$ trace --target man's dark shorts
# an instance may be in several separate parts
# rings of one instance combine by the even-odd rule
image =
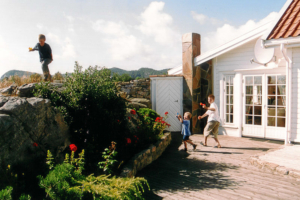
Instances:
[[[185,141],[189,140],[189,136],[184,135],[183,137],[183,141]]]

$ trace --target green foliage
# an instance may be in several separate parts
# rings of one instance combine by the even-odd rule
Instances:
[[[46,163],[49,167],[50,170],[54,167],[53,160],[54,159],[52,153],[51,154],[50,150],[47,151],[47,156],[46,161],[47,159]]]
[[[112,142],[112,145],[108,148],[106,148],[104,152],[101,154],[103,154],[102,156],[104,160],[104,161],[98,163],[99,168],[102,169],[103,169],[104,172],[108,174],[112,174],[113,172],[113,168],[117,161],[115,158],[117,154],[116,147],[116,143],[114,142]]]
[[[142,79],[138,76],[134,79],[137,80]]]
[[[120,75],[117,73],[113,73],[112,80],[115,81],[129,82],[130,81],[134,79],[128,74],[124,74]]]
[[[50,86],[49,83],[42,83],[38,86],[36,88],[35,96],[40,96],[50,99],[53,106],[55,106],[63,115],[70,128],[72,142],[76,144],[79,149],[86,149],[87,153],[86,161],[90,164],[92,164],[87,166],[96,166],[96,161],[98,157],[97,152],[101,152],[111,141],[115,141],[122,140],[127,131],[129,133],[127,120],[125,119],[126,111],[126,107],[125,100],[118,96],[115,84],[110,77],[111,73],[110,70],[96,66],[83,70],[76,61],[74,72],[69,77],[67,74],[64,85],[64,90],[60,92]]]
[[[80,190],[72,189],[72,187],[79,186],[79,185],[76,180],[84,180],[84,176],[76,172],[75,168],[72,164],[66,163],[62,163],[64,164],[59,164],[54,167],[45,178],[41,176],[37,176],[40,180],[40,184],[39,182],[40,187],[45,189],[46,194],[52,199],[58,200],[71,199],[79,199],[81,195],[82,194]]]
[[[156,70],[149,68],[141,68],[138,70],[130,70],[132,71],[123,70],[119,68],[110,68],[110,69],[112,73],[116,73],[120,75],[124,74],[128,74],[132,79],[136,79],[136,77],[144,78],[148,78],[150,74],[151,75],[160,75],[167,74],[167,71],[170,69]]]
[[[111,177],[103,175],[95,177],[92,173],[91,175],[87,176],[85,180],[79,181],[80,186],[74,187],[78,190],[81,190],[83,185],[83,192],[93,194],[93,199],[97,200],[104,199],[110,200],[119,199],[129,200],[134,199],[143,199],[142,194],[144,191],[144,184],[150,189],[147,181],[143,178],[129,178]]]
[[[3,200],[12,200],[11,193],[12,195],[13,187],[9,186],[6,187],[6,188],[0,191],[0,199]]]
[[[58,72],[54,74],[53,79],[54,80],[63,80],[64,78],[60,72]]]
[[[84,150],[79,154],[79,158],[75,158],[74,152],[73,150],[70,157],[67,153],[65,161],[61,164],[56,164],[46,177],[38,176],[40,180],[39,186],[44,189],[48,197],[53,200],[76,199],[81,199],[82,197],[85,199],[105,199],[143,199],[142,194],[144,191],[144,185],[149,186],[147,182],[144,178],[123,178],[106,176],[104,175],[95,177],[93,174],[86,176],[82,175],[82,171],[84,166]],[[51,153],[50,151],[48,158],[51,158]],[[111,147],[114,148],[115,146]]]
[[[29,195],[22,194],[19,199],[20,200],[31,200],[31,196]]]

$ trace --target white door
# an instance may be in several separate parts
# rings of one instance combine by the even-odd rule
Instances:
[[[182,116],[182,111],[183,105],[182,107],[183,85],[182,78],[180,78],[174,79],[170,77],[171,78],[157,79],[156,80],[156,111],[160,116],[164,116],[166,111],[167,113],[168,111],[168,117],[165,121],[171,125],[167,130],[172,131],[181,131],[181,124],[177,118],[176,117],[177,112],[181,114]]]
[[[285,83],[286,85],[286,76],[284,75],[276,74],[272,75],[268,74],[262,75],[250,75],[244,76],[243,81],[243,92],[244,96],[243,101],[243,135],[248,136],[265,138],[276,139],[284,139],[285,134],[285,130],[286,100]]]

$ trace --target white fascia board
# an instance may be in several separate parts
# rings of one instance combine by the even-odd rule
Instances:
[[[194,59],[195,66],[196,66],[214,58],[229,51],[242,45],[250,41],[260,37],[267,31],[269,27],[271,22],[267,22],[267,23],[261,26],[260,26],[253,30],[219,47],[202,55],[198,56]]]
[[[176,67],[169,70],[168,71],[168,75],[175,75],[183,73],[182,72],[182,65],[177,67]]]
[[[266,40],[269,35],[270,35],[272,31],[278,23],[289,6],[291,4],[293,0],[287,0],[283,7],[282,7],[276,20],[274,20],[268,31],[263,35],[262,39],[265,40]]]
[[[285,46],[286,48],[300,46],[300,36],[298,36],[296,37],[283,38],[268,40],[264,40],[263,43],[264,47],[267,48],[272,48],[282,45],[280,44],[285,44]]]

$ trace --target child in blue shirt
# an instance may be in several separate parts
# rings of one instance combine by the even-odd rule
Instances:
[[[181,115],[176,116],[178,119],[182,124],[182,132],[184,145],[185,146],[184,151],[187,151],[187,143],[191,144],[192,146],[193,144],[193,149],[195,150],[197,146],[197,145],[192,142],[189,138],[190,134],[191,136],[190,127],[190,122],[191,116],[192,116],[190,112],[186,112],[184,115],[184,119],[182,119]]]

